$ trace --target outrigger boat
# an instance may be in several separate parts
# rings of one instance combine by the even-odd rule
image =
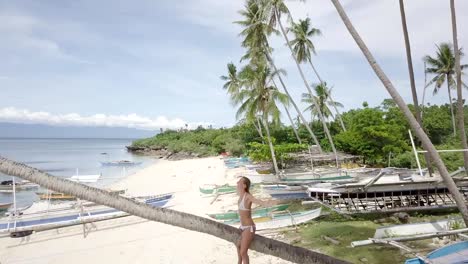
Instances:
[[[67,209],[37,214],[38,213],[26,214],[16,214],[11,217],[5,218],[0,222],[0,234],[10,234],[11,237],[17,237],[29,235],[34,231],[41,231],[69,226],[105,220],[128,216],[130,214],[106,206],[96,205],[97,206],[87,207],[81,210],[81,212],[77,213],[77,209]],[[173,194],[163,194],[165,195],[135,197],[134,200],[156,207],[165,207],[173,197]]]
[[[281,205],[277,205],[272,207],[256,209],[252,210],[252,217],[265,217],[269,214],[274,211],[282,211],[286,210],[289,206],[288,204],[283,204]],[[234,220],[239,219],[239,215],[237,210],[235,211],[229,211],[224,213],[206,214],[209,216],[214,219],[219,220]]]
[[[320,216],[321,212],[321,208],[300,212],[288,213],[290,212],[276,214],[272,213],[270,216],[264,217],[253,218],[256,226],[256,230],[275,229],[290,226],[294,226],[300,224],[305,223],[314,219]],[[238,220],[234,221],[223,222],[233,226],[239,226],[240,222]]]
[[[382,170],[377,176],[371,177],[364,177],[359,182],[345,184],[321,183],[310,186],[307,190],[308,196],[312,199],[317,200],[332,206],[336,209],[355,213],[377,211],[397,211],[403,208],[415,210],[424,209],[444,209],[455,206],[454,200],[441,178],[438,176],[429,177],[423,174],[418,174],[412,170],[388,168]],[[468,195],[468,179],[452,177],[466,198]]]
[[[6,210],[14,204],[12,203],[0,203],[0,211],[2,211]]]
[[[102,166],[134,166],[139,165],[143,162],[135,162],[127,160],[122,160],[118,161],[102,162],[101,161]]]
[[[199,187],[199,191],[203,194],[207,195],[216,194],[225,194],[232,193],[236,192],[236,186],[223,185],[221,186],[215,185],[211,185],[207,184]]]
[[[430,253],[423,259],[418,257],[418,258],[409,259],[405,261],[405,264],[423,264],[427,263],[436,264],[459,264],[468,263],[468,241],[464,241],[442,247]]]
[[[15,180],[15,182],[12,180],[6,180],[1,182],[0,183],[0,192],[13,192],[13,184],[15,187],[16,191],[29,190],[36,189],[40,186],[39,185],[26,180],[21,180],[19,181]]]
[[[76,197],[71,195],[66,194],[57,192],[53,192],[51,193],[44,193],[39,194],[39,198],[42,200],[46,200],[61,201],[72,200],[76,199]]]

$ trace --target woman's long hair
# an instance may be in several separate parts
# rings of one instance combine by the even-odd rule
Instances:
[[[250,179],[244,176],[240,177],[242,178],[244,183],[246,186],[244,190],[248,193],[250,193],[249,191],[251,184],[251,183]]]

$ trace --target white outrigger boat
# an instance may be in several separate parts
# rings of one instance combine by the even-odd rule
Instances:
[[[15,184],[15,187],[16,191],[31,190],[36,189],[40,186],[39,185],[26,180],[15,181],[11,180],[7,180],[0,182],[0,192],[4,192],[11,193],[13,192],[13,187]]]
[[[102,166],[134,166],[139,165],[143,162],[135,162],[127,160],[121,160],[117,161],[101,162],[100,162]]]
[[[49,211],[50,210],[27,213],[19,213],[11,214],[11,216],[0,220],[0,234],[9,235],[12,237],[18,237],[30,235],[35,231],[41,231],[70,226],[87,223],[100,221],[129,216],[129,214],[110,207],[88,203],[87,205],[80,208],[75,208],[70,204],[64,207]],[[133,200],[140,202],[156,207],[166,207],[169,201],[173,198],[173,194],[162,194],[164,195],[150,196],[134,197]]]
[[[272,213],[270,216],[253,218],[253,220],[256,226],[256,230],[261,230],[274,229],[286,227],[291,226],[295,226],[299,224],[305,223],[314,219],[320,216],[321,212],[321,208],[300,212],[294,212],[292,213],[288,212],[276,213]],[[223,222],[233,226],[239,226],[240,222],[236,220],[234,221]]]

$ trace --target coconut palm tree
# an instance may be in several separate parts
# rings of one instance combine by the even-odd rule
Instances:
[[[105,205],[142,218],[175,226],[194,231],[211,235],[233,243],[236,243],[240,237],[240,232],[238,228],[233,227],[202,217],[169,209],[161,208],[156,208],[146,204],[140,203],[128,198],[118,195],[111,194],[104,190],[69,181],[63,178],[57,177],[20,163],[12,161],[0,156],[0,172],[9,175],[18,177],[36,183],[45,188],[55,191],[69,194],[84,200],[95,202],[97,204]],[[347,263],[313,251],[294,246],[262,236],[256,235],[254,240],[251,245],[250,249],[297,263]]]
[[[403,112],[411,127],[421,142],[425,150],[429,152],[431,157],[441,176],[445,184],[452,195],[463,218],[466,225],[468,226],[468,209],[465,203],[464,199],[457,186],[449,175],[448,171],[439,154],[427,135],[417,121],[403,99],[393,85],[387,76],[383,71],[358,33],[354,27],[342,6],[338,0],[331,0],[344,24],[359,47],[377,76],[380,80],[402,112]]]
[[[326,121],[321,112],[317,101],[313,99],[314,97],[313,93],[306,79],[299,62],[295,54],[288,37],[285,29],[281,21],[281,15],[286,14],[290,19],[291,17],[289,11],[286,5],[283,0],[265,0],[264,3],[263,8],[268,15],[269,19],[269,23],[271,27],[275,28],[277,23],[279,26],[282,34],[290,50],[292,56],[295,62],[301,77],[307,90],[311,96],[313,102],[316,106],[317,112],[320,120],[321,120],[325,133],[328,139],[336,160],[336,166],[339,167],[339,161],[337,152],[331,135],[327,125]]]
[[[413,66],[411,52],[409,37],[406,20],[406,18],[403,0],[399,0],[400,12],[405,43],[406,52],[407,58],[408,69],[410,80],[411,89],[416,118],[421,127],[422,125],[422,117],[421,112],[419,106],[418,99],[415,82]],[[424,153],[424,155],[429,173],[432,176],[432,168],[430,160],[430,157],[428,153]]]
[[[258,60],[262,61],[267,60],[275,72],[279,72],[279,71],[271,55],[272,50],[269,46],[268,41],[268,36],[272,34],[277,34],[278,32],[267,23],[267,12],[259,6],[263,4],[261,0],[248,0],[246,2],[244,10],[238,11],[244,20],[233,22],[240,25],[244,28],[243,29],[240,34],[245,39],[241,42],[243,47],[247,48],[247,53],[243,56],[242,60],[249,59],[251,63],[257,63]],[[280,74],[276,75],[284,91],[288,96],[290,101],[310,135],[313,141],[318,148],[319,152],[322,153],[322,149],[317,138],[294,100],[290,94]]]
[[[456,79],[457,101],[457,121],[461,140],[463,149],[468,149],[468,145],[466,137],[465,127],[464,120],[464,105],[461,86],[462,86],[461,76],[460,53],[460,49],[458,48],[457,27],[456,18],[455,5],[454,0],[450,0],[451,16],[452,24],[453,42],[455,53],[455,71]],[[463,152],[465,170],[468,174],[468,152]]]
[[[278,124],[280,120],[280,112],[276,103],[281,103],[285,105],[289,103],[287,95],[283,94],[277,90],[274,86],[268,85],[269,81],[273,76],[274,74],[271,69],[264,63],[254,65],[250,64],[244,67],[242,71],[239,75],[241,78],[242,88],[234,100],[234,104],[240,105],[236,115],[237,118],[245,115],[247,119],[251,119],[258,114],[262,117],[262,121],[267,135],[267,139],[269,146],[276,175],[279,171],[271,138],[269,128],[269,118],[272,117],[272,122]]]
[[[455,79],[455,58],[452,45],[448,43],[441,43],[440,45],[436,45],[437,47],[437,52],[436,57],[432,57],[428,55],[424,57],[424,61],[428,64],[428,68],[426,68],[426,72],[435,75],[431,81],[427,85],[429,86],[434,84],[434,89],[433,94],[436,94],[441,88],[444,83],[447,83],[447,88],[449,99],[450,111],[451,111],[453,130],[455,136],[456,134],[456,127],[451,90],[455,87],[456,83]],[[468,65],[461,65],[462,71]],[[461,51],[459,53],[461,58],[464,55]]]
[[[237,71],[237,68],[232,62],[227,64],[228,74],[225,76],[220,76],[221,80],[226,81],[224,85],[223,84],[223,89],[225,89],[230,96],[232,101],[235,97],[236,97],[240,90],[241,86]],[[258,116],[255,120],[246,120],[245,119],[246,123],[250,123],[254,126],[263,142],[264,137]]]
[[[318,84],[313,85],[314,89],[316,95],[314,99],[318,102],[319,108],[323,115],[327,120],[331,117],[333,119],[334,117],[332,112],[329,107],[343,107],[342,103],[330,101],[329,99],[331,96],[331,89],[328,88],[326,82],[323,82]],[[302,93],[302,101],[309,105],[304,111],[311,111],[312,117],[318,116],[318,112],[309,93]]]
[[[321,31],[318,29],[311,26],[310,18],[306,18],[305,20],[301,20],[297,23],[292,23],[292,26],[289,30],[293,33],[295,38],[289,43],[292,45],[294,53],[298,61],[302,63],[304,62],[308,62],[313,70],[318,79],[320,83],[323,83],[323,80],[318,73],[312,61],[312,54],[316,54],[315,47],[311,39],[313,37],[321,35]],[[331,95],[328,99],[330,101],[330,105],[333,106],[343,131],[346,131],[346,128],[342,120],[341,115]]]

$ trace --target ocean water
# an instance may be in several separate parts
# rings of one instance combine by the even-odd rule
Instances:
[[[55,176],[64,177],[70,177],[77,174],[81,175],[96,174],[103,174],[98,182],[90,185],[98,187],[105,187],[155,162],[152,158],[137,155],[127,152],[125,146],[130,145],[132,141],[131,139],[22,139],[0,138],[0,155],[26,164],[47,172]],[[43,189],[38,190],[24,191],[17,192],[16,198],[18,207],[26,206],[39,199],[36,192],[46,191]],[[104,166],[99,162],[115,161],[118,160],[128,160],[142,163],[136,166],[119,167],[109,166]],[[0,203],[12,202],[14,196],[10,193],[0,193]],[[11,176],[0,173],[0,181],[5,180],[12,180]]]

